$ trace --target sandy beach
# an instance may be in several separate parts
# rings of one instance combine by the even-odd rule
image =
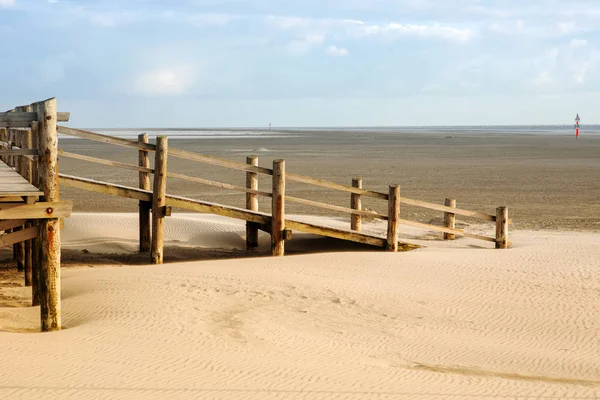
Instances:
[[[169,145],[240,161],[255,153],[267,167],[274,158],[285,158],[290,171],[347,184],[354,175],[362,176],[366,187],[384,191],[390,183],[401,183],[404,196],[441,203],[445,197],[456,197],[460,207],[493,213],[496,206],[507,205],[516,224],[510,229],[511,250],[492,250],[493,245],[465,237],[454,241],[439,241],[441,235],[403,226],[400,237],[423,248],[398,254],[298,233],[286,245],[286,258],[268,258],[269,236],[261,233],[258,251],[245,252],[245,226],[239,221],[215,216],[176,212],[166,222],[165,266],[148,266],[149,255],[137,255],[137,202],[62,188],[61,198],[75,200],[75,211],[63,229],[63,331],[39,335],[39,307],[29,307],[32,295],[12,266],[8,250],[0,253],[0,339],[3,361],[0,365],[0,398],[5,399],[422,399],[533,399],[600,398],[600,189],[600,136],[576,142],[570,137],[536,135],[415,133],[374,135],[368,132],[309,133],[282,138],[172,139]],[[62,158],[60,172],[135,186],[138,174]],[[169,179],[169,192],[231,205],[243,205],[243,195]],[[135,150],[64,139],[60,146],[66,151],[136,163]],[[170,158],[170,170],[243,186],[244,174]],[[289,186],[292,195],[347,206],[350,196],[300,185]],[[492,235],[495,226],[458,218],[458,224],[470,233]],[[402,213],[410,219],[439,222],[441,215],[403,206]],[[288,212],[319,220],[319,210],[290,205]],[[365,231],[384,234],[385,222],[366,222]],[[328,219],[331,225],[348,225],[347,217]],[[381,210],[386,204],[366,201],[365,207]],[[259,183],[269,188],[268,178]]]

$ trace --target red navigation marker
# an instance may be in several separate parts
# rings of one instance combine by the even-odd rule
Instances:
[[[576,140],[578,140],[579,136],[579,126],[580,118],[578,113],[575,120],[575,126]]]

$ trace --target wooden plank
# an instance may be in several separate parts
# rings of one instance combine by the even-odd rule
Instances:
[[[103,143],[139,149],[145,149],[149,151],[155,151],[156,147],[154,144],[138,143],[139,142],[125,139],[78,129],[70,128],[62,126],[58,126],[58,132],[61,134],[78,137]]]
[[[285,223],[285,176],[285,161],[281,159],[273,160],[272,193],[272,215],[271,248],[272,256],[283,256],[285,247],[284,232],[286,228]]]
[[[495,243],[497,244],[494,246],[498,249],[506,249],[509,247],[508,234],[508,208],[504,206],[497,208],[496,230]]]
[[[272,175],[272,169],[249,165],[242,163],[199,154],[178,149],[171,149],[168,155],[180,158],[223,167],[233,169],[250,172],[253,172],[268,175]]]
[[[246,193],[246,209],[253,211],[259,211],[258,195],[254,192],[258,192],[258,174],[251,172],[246,172],[246,189],[251,192]],[[259,229],[256,223],[246,221],[246,245],[247,249],[253,249],[258,247],[258,231]],[[246,160],[247,165],[258,166],[258,156],[248,156]],[[272,194],[268,193],[271,197]]]
[[[310,184],[321,187],[352,193],[363,195],[369,197],[377,198],[385,200],[389,199],[388,198],[388,194],[378,192],[355,188],[351,186],[347,185],[339,184],[319,179],[317,179],[297,174],[287,173],[286,178],[291,181],[293,181]]]
[[[451,229],[444,227],[433,225],[412,221],[401,219],[399,219],[400,223],[406,225],[417,227],[432,231],[443,232],[451,233],[457,235],[486,241],[491,242],[495,242],[495,238],[473,234],[457,229]]]
[[[202,201],[187,198],[178,196],[167,195],[167,204],[173,207],[185,209],[204,213],[208,213],[254,222],[261,224],[271,224],[271,215],[257,211],[251,211],[240,208]]]
[[[68,158],[81,160],[104,165],[135,171],[148,173],[152,173],[155,171],[153,169],[139,166],[131,164],[108,160],[89,156],[82,155],[74,153],[64,151],[60,149],[58,151],[59,156],[62,156]]]
[[[31,122],[38,121],[38,116],[36,112],[8,112],[0,113],[0,127],[23,128],[29,128],[31,123]],[[65,122],[69,121],[70,116],[70,112],[60,112],[56,114],[58,122]]]
[[[266,197],[272,197],[272,193],[262,191],[254,190],[242,187],[224,183],[208,180],[202,178],[194,177],[177,173],[169,172],[167,174],[168,177],[194,182],[216,187],[233,190]]]
[[[330,210],[351,214],[359,215],[364,216],[368,216],[376,219],[387,220],[388,217],[380,214],[367,211],[361,211],[339,206],[332,205],[315,201],[299,198],[291,196],[286,196],[286,200],[290,202],[307,205]]]
[[[393,185],[389,187],[388,214],[387,240],[386,247],[387,251],[398,252],[398,245],[399,227],[398,223],[400,212],[400,185]]]
[[[362,233],[355,232],[334,228],[317,225],[299,221],[292,219],[288,219],[286,222],[286,228],[294,231],[298,231],[315,234],[317,235],[330,237],[371,245],[382,248],[386,246],[386,239]]]
[[[28,228],[27,228],[11,233],[0,235],[0,248],[8,246],[28,240],[35,238],[39,235],[39,231],[37,226],[33,226]]]
[[[73,208],[72,201],[58,201],[54,202],[39,202],[34,204],[16,203],[0,203],[0,220],[44,219],[50,219],[68,217],[70,216]]]
[[[152,227],[151,250],[151,260],[152,264],[162,264],[164,256],[164,233],[165,215],[164,211],[166,203],[167,167],[168,137],[164,136],[158,136],[157,141],[154,166],[155,166],[152,206]]]
[[[0,221],[0,232],[15,228],[15,227],[22,226],[25,224],[26,220],[24,219],[14,219],[10,220],[4,220]]]
[[[61,185],[104,194],[109,195],[133,199],[148,202],[152,202],[152,192],[131,187],[105,182],[63,174],[59,174],[59,180]]]
[[[57,122],[68,122],[70,118],[70,112],[57,112]]]
[[[361,194],[351,193],[351,209],[359,211],[363,210],[362,209],[362,205]],[[351,216],[351,230],[359,232],[361,231],[361,215],[353,213]],[[352,187],[362,189],[362,178],[358,177],[352,178]]]
[[[139,252],[148,252],[151,248],[151,214],[152,202],[139,201]],[[146,191],[151,190],[150,176],[150,172],[139,171],[139,188]],[[150,170],[150,161],[149,152],[146,150],[138,150],[138,162],[139,166]],[[144,144],[149,142],[148,133],[144,133],[139,135],[138,136],[138,142]]]
[[[12,148],[14,149],[6,150],[0,150],[0,156],[23,156],[27,155],[32,156],[37,156],[39,153],[37,149],[28,149]]]
[[[460,215],[490,221],[495,221],[496,217],[493,215],[467,210],[449,207],[433,203],[412,199],[401,197],[401,203],[425,208],[440,211],[453,213],[457,215]]]

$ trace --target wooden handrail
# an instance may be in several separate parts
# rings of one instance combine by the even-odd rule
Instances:
[[[189,181],[222,188],[227,189],[253,194],[266,197],[272,197],[272,194],[268,192],[249,189],[242,187],[224,183],[199,178],[171,172],[167,172],[167,176],[173,178]]]
[[[376,219],[387,220],[388,218],[387,216],[376,213],[365,211],[361,211],[350,208],[343,207],[315,201],[294,197],[285,195],[286,201],[307,205],[330,210],[336,211],[344,213],[364,216],[371,217]]]
[[[114,161],[88,156],[67,152],[59,148],[58,152],[59,156],[86,161],[99,164],[120,168],[125,169],[137,171],[141,172],[154,173],[154,169],[142,167],[136,165],[130,164]]]

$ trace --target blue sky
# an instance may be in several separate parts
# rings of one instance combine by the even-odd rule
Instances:
[[[0,110],[55,96],[61,111],[72,111],[71,125],[82,127],[214,127],[273,126],[366,126],[498,124],[571,124],[577,111],[586,123],[600,123],[600,1],[589,0],[303,0],[0,0],[0,41],[2,48]]]

